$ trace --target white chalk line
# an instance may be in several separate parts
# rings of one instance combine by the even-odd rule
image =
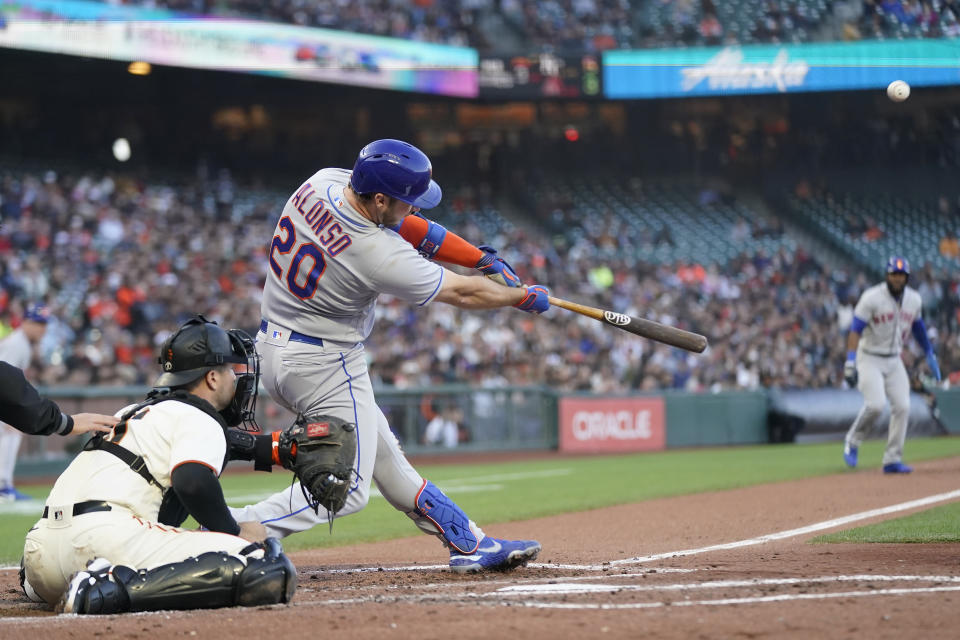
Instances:
[[[713,606],[757,604],[801,600],[822,600],[838,598],[850,598],[875,596],[914,595],[960,591],[960,586],[946,587],[908,588],[837,592],[818,594],[784,594],[780,595],[708,600],[657,602],[623,603],[559,603],[528,601],[519,602],[518,605],[531,608],[552,609],[610,610],[633,609],[647,609],[669,607]]]
[[[613,610],[703,606],[726,606],[804,600],[820,600],[840,598],[929,594],[960,591],[960,586],[933,586],[927,587],[878,589],[810,594],[805,593],[713,599],[621,603],[584,603],[524,601],[516,603],[527,608],[581,610]],[[478,604],[484,604],[483,599],[504,594],[492,593],[463,592],[455,594],[438,594],[427,597],[417,594],[394,596],[373,595],[353,598],[342,598],[318,601],[295,601],[287,606],[304,607],[368,604],[372,602],[381,603],[421,602],[425,600],[438,603],[472,601]],[[783,579],[782,584],[811,584],[849,580],[866,579],[873,582],[909,580],[940,582],[947,577],[951,583],[960,580],[952,576],[880,576],[866,575],[796,579]],[[664,590],[684,590],[701,588],[748,587],[777,583],[776,578],[770,580],[716,581],[712,584],[699,583],[661,586]],[[0,618],[0,625],[42,620],[44,626],[53,622],[75,622],[80,616],[73,615],[43,616],[27,616]],[[157,612],[140,612],[135,615],[146,616],[165,615],[168,619],[171,612],[161,611]],[[281,609],[288,605],[274,605],[270,607]],[[655,586],[644,590],[657,590]],[[307,587],[306,591],[316,591]]]
[[[939,494],[829,520],[798,528],[734,542],[712,545],[704,547],[611,561],[610,565],[640,564],[659,560],[751,546],[798,536],[833,528],[859,521],[954,499],[960,497],[960,489]]]
[[[685,574],[695,572],[699,569],[679,568],[659,568],[640,572],[619,573],[615,576],[602,575],[572,576],[563,578],[566,583],[614,578],[618,579],[643,578],[655,575],[676,573]],[[360,570],[352,569],[321,570],[300,572],[301,579],[330,573],[341,574],[377,572],[364,568]],[[447,581],[417,585],[416,589],[435,590],[463,587],[463,581]],[[501,580],[483,580],[482,587],[493,587],[499,585],[516,585],[518,581],[515,577]],[[539,578],[523,578],[524,582],[534,585],[541,581],[545,583],[556,582],[556,578],[551,576]],[[370,590],[370,586],[363,585],[359,586],[338,586],[337,590],[341,592]],[[375,589],[398,590],[409,590],[409,585],[379,585]],[[437,568],[446,568],[446,565],[441,565]]]
[[[556,595],[608,593],[627,591],[643,592],[656,591],[678,591],[767,586],[801,585],[823,583],[866,582],[911,582],[960,583],[960,576],[926,575],[885,575],[861,574],[857,575],[828,576],[809,578],[781,578],[730,580],[721,580],[663,585],[595,584],[591,585],[564,583],[530,584],[508,586],[483,595],[488,597],[537,594],[542,595]]]
[[[685,550],[664,552],[657,554],[610,561],[605,563],[588,565],[568,564],[530,563],[528,567],[561,570],[598,571],[608,571],[614,566],[648,563],[659,560],[751,546],[816,532],[859,521],[954,499],[960,497],[960,489],[943,493],[820,522],[803,527],[738,541]],[[448,565],[413,565],[396,567],[366,567],[349,571],[416,571],[445,569]],[[5,566],[1,570],[18,570],[18,566]]]
[[[942,502],[960,497],[960,490],[956,490],[829,520],[799,528],[734,542],[698,548],[611,561],[600,565],[562,565],[577,570],[609,570],[612,565],[639,564],[667,558],[685,556],[756,545],[824,530],[867,519]],[[614,603],[558,603],[527,601],[520,603],[527,607],[574,609],[633,609],[675,606],[746,604],[798,600],[914,594],[960,591],[960,587],[932,587],[859,591],[823,594],[790,594],[744,598],[672,602]],[[299,606],[330,605],[343,605],[371,602],[373,597],[355,598],[296,603],[292,603]],[[447,564],[420,566],[390,568],[396,571],[418,571],[446,568]],[[37,619],[31,617],[0,618],[0,624]],[[478,599],[486,595],[471,592],[455,598]],[[530,563],[530,567],[555,568],[561,565]],[[451,596],[436,594],[431,600],[449,600]],[[365,567],[360,571],[379,571],[388,569],[380,567]],[[423,596],[411,595],[397,600],[415,600]],[[5,570],[19,569],[13,566],[1,568]],[[878,580],[877,576],[870,576],[870,580]]]

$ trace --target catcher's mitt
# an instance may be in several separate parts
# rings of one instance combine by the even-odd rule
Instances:
[[[305,498],[316,513],[321,505],[332,515],[344,507],[351,484],[357,450],[356,426],[335,417],[320,415],[304,416],[300,415],[296,422],[281,433],[277,440],[277,458],[284,468],[292,471],[300,482]]]

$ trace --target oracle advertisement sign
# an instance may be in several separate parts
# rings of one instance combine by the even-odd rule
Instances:
[[[663,397],[619,398],[594,398],[566,397],[559,400],[559,449],[564,452],[625,452],[663,450],[666,444],[665,425],[665,406]]]

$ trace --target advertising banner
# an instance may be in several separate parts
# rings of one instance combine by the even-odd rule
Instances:
[[[477,51],[471,49],[338,31],[248,20],[191,16],[170,11],[108,5],[104,3],[60,0],[18,0],[0,5],[0,47],[5,47],[126,61],[139,60],[162,65],[262,74],[324,82],[466,97],[477,96]]]
[[[559,400],[559,450],[565,452],[628,452],[661,450],[666,447],[664,398],[660,397],[615,398],[566,397]]]
[[[612,50],[603,53],[603,90],[607,98],[646,98],[799,92],[884,88],[895,80],[903,80],[914,86],[924,86],[960,84],[960,41],[943,39],[844,42],[785,45],[753,45],[675,50]]]

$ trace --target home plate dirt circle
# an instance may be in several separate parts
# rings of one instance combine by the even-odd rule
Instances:
[[[819,534],[900,516],[960,499],[960,457],[917,464],[911,476],[888,477],[871,470],[735,490],[663,499],[529,521],[483,525],[488,534],[509,538],[536,538],[544,544],[537,562],[509,573],[455,574],[445,568],[446,551],[430,536],[292,554],[301,581],[294,602],[288,606],[135,614],[101,617],[55,616],[19,595],[15,570],[0,571],[0,637],[92,637],[109,634],[125,637],[346,638],[492,638],[507,637],[583,638],[598,637],[716,638],[739,637],[814,638],[956,638],[960,621],[960,544],[808,544]]]

